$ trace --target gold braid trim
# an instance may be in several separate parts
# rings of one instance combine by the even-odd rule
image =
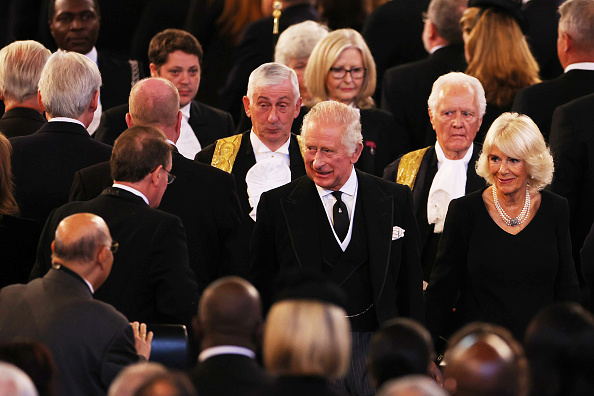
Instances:
[[[429,147],[410,152],[404,155],[401,159],[398,169],[396,178],[396,182],[400,184],[406,185],[413,189],[420,166],[423,158],[425,154]]]
[[[211,163],[212,166],[227,172],[231,173],[242,139],[242,134],[239,134],[217,140],[217,141]]]

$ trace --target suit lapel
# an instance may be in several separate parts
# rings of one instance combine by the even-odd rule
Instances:
[[[357,200],[361,199],[361,203],[365,216],[365,224],[367,233],[370,271],[374,296],[374,300],[378,301],[384,286],[391,255],[391,249],[394,212],[394,196],[386,194],[374,183],[370,176],[357,170],[358,183],[359,183]]]
[[[314,184],[306,175],[299,182],[291,194],[280,202],[289,233],[290,239],[299,265],[301,270],[311,270],[318,271],[321,267],[321,250],[319,234],[316,205],[320,204],[318,194]]]
[[[291,175],[291,180],[294,180],[306,174],[304,165],[304,161],[301,152],[297,139],[296,135],[291,134],[290,139],[289,152],[289,156]]]

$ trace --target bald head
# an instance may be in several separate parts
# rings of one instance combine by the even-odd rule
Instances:
[[[132,125],[151,126],[156,127],[166,134],[167,138],[173,141],[177,141],[176,130],[179,114],[179,96],[178,91],[174,84],[164,78],[156,77],[150,77],[142,80],[135,84],[130,93],[129,102],[129,109],[130,121]]]
[[[90,263],[94,260],[97,249],[105,245],[111,245],[111,238],[108,227],[102,218],[93,214],[87,213],[79,213],[67,217],[60,222],[56,230],[55,239],[54,257],[68,262],[73,261],[83,263]]]
[[[201,332],[203,348],[218,345],[228,344],[248,347],[253,349],[262,321],[261,304],[259,294],[255,287],[245,280],[238,277],[224,277],[214,282],[206,288],[199,302],[198,319]]]
[[[95,290],[100,287],[107,278],[111,270],[113,262],[113,254],[111,250],[112,239],[108,228],[104,220],[99,216],[88,213],[79,213],[67,217],[60,222],[56,230],[55,239],[52,243],[52,264],[67,267],[88,281]]]
[[[506,329],[482,323],[475,323],[464,327],[452,338],[452,342],[445,355],[446,368],[445,373],[445,386],[447,390],[460,396],[483,395],[487,396],[496,395],[523,396],[527,394],[527,363],[522,348]]]

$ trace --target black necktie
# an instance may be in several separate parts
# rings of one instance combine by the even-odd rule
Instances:
[[[341,196],[342,192],[339,191],[335,191],[331,194],[337,199],[333,207],[333,214],[334,228],[337,235],[341,242],[343,241],[347,234],[349,227],[349,219],[347,209],[345,203],[341,200]]]

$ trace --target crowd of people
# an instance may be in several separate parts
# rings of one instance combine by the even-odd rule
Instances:
[[[592,106],[594,99],[594,0],[180,0],[128,2],[89,0],[10,0],[0,6],[0,246],[0,396],[128,396],[290,395],[349,396],[444,395],[576,396],[594,394],[594,215]],[[188,332],[181,368],[151,352],[160,336],[158,325],[174,325]]]

